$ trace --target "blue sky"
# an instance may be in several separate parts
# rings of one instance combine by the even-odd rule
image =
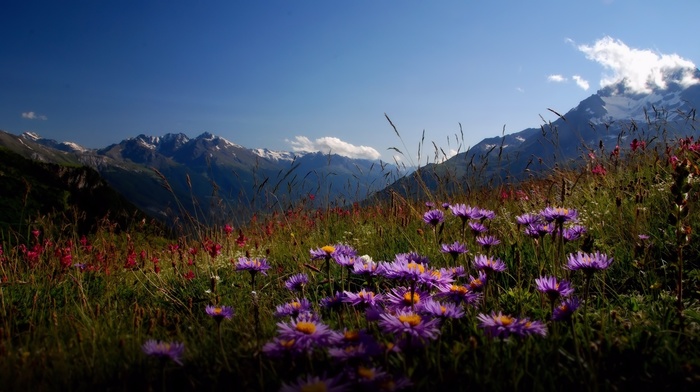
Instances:
[[[487,137],[516,132],[554,118],[547,108],[565,113],[606,83],[630,75],[643,76],[657,64],[672,62],[692,67],[700,62],[697,16],[700,12],[699,1],[588,0],[584,1],[392,1],[388,0],[190,1],[25,1],[5,0],[0,17],[0,129],[17,135],[28,130],[59,141],[73,141],[90,148],[102,147],[142,133],[155,136],[181,132],[193,137],[207,131],[249,148],[328,150],[354,156],[392,160],[394,146],[415,159],[423,130],[427,144],[423,156],[432,155],[432,141],[449,154],[461,147],[455,136],[461,123],[465,135],[461,151]],[[400,141],[383,115],[388,114],[404,140]]]

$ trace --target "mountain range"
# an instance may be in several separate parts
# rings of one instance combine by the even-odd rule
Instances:
[[[153,216],[172,222],[191,217],[202,224],[220,220],[245,220],[258,210],[286,209],[302,201],[311,205],[324,203],[341,205],[358,201],[384,188],[400,176],[396,166],[377,161],[350,158],[334,154],[325,154],[318,152],[288,152],[263,149],[249,149],[207,132],[191,139],[183,133],[158,136],[139,135],[100,149],[88,149],[72,142],[59,142],[28,132],[18,135],[0,131],[0,144],[25,157],[39,161],[69,165],[84,165],[95,169],[107,183],[140,209]]]
[[[409,174],[387,163],[314,152],[288,152],[246,148],[207,132],[191,139],[183,133],[158,136],[139,135],[100,149],[88,149],[70,141],[59,142],[28,132],[18,135],[0,131],[0,145],[30,159],[66,165],[85,165],[97,171],[108,184],[136,206],[150,215],[174,223],[186,218],[206,223],[248,219],[256,210],[285,210],[300,203],[311,205],[343,205],[375,196],[383,197],[393,191],[414,198],[468,191],[475,186],[498,186],[545,174],[558,168],[585,163],[593,157],[603,158],[618,146],[624,149],[634,138],[651,144],[677,137],[694,135],[697,128],[696,108],[700,106],[700,72],[696,69],[691,76],[695,83],[687,83],[687,75],[666,74],[664,86],[649,84],[649,91],[641,93],[632,90],[625,80],[601,89],[564,114],[551,110],[558,119],[515,133],[485,139],[467,150],[439,163],[429,163]]]
[[[632,90],[626,80],[602,88],[563,114],[550,109],[557,117],[556,121],[545,122],[537,128],[529,128],[515,133],[484,139],[467,150],[439,163],[431,163],[398,180],[381,193],[386,195],[390,191],[419,199],[438,194],[446,198],[455,192],[467,192],[475,186],[502,186],[515,183],[524,179],[544,175],[559,168],[574,167],[607,157],[617,148],[624,150],[630,148],[630,143],[635,139],[650,146],[680,137],[695,136],[699,127],[700,117],[696,118],[696,109],[700,107],[700,72],[696,68],[691,76],[670,72],[664,75],[665,85],[661,86],[650,83],[648,92],[641,93]],[[690,78],[695,83],[687,83]]]

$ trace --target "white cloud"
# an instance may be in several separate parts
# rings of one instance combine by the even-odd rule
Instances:
[[[516,91],[522,93],[526,92],[525,91],[524,89],[520,87],[516,87]]]
[[[356,146],[341,140],[335,137],[323,137],[312,140],[304,136],[295,136],[295,140],[286,140],[290,144],[293,151],[305,151],[314,152],[319,151],[325,153],[331,153],[352,158],[375,159],[379,159],[381,155],[376,149],[366,146]]]
[[[628,88],[637,93],[650,93],[654,87],[665,88],[668,82],[676,82],[686,87],[700,82],[694,75],[697,69],[694,63],[675,54],[662,54],[646,49],[642,50],[629,47],[619,40],[607,36],[590,45],[578,45],[577,49],[585,54],[587,58],[600,64],[612,73],[603,76],[599,84],[603,87],[625,80]]]
[[[586,91],[588,90],[590,86],[588,81],[582,78],[581,76],[577,75],[573,75],[572,78],[576,83],[579,87]]]
[[[550,82],[556,82],[558,83],[565,82],[568,80],[562,75],[558,74],[548,75],[547,80]]]
[[[32,111],[28,111],[30,112],[24,112],[21,114],[22,118],[32,120],[47,120],[47,117],[44,115],[39,115]]]

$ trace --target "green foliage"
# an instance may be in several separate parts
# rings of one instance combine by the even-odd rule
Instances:
[[[3,196],[7,204],[21,211],[22,236],[17,228],[2,229],[0,261],[0,390],[276,390],[304,375],[336,375],[359,366],[334,362],[324,349],[293,359],[272,359],[261,348],[278,334],[276,307],[306,297],[325,324],[339,332],[363,329],[383,344],[383,353],[363,362],[364,366],[376,366],[396,377],[408,377],[417,391],[446,386],[459,390],[545,390],[696,389],[700,383],[700,269],[698,187],[699,146],[688,141],[624,151],[617,156],[599,155],[595,161],[607,170],[593,174],[591,166],[557,171],[545,176],[496,188],[470,188],[470,192],[443,192],[418,201],[395,195],[371,204],[317,208],[304,201],[229,228],[197,225],[172,238],[158,226],[137,219],[137,224],[118,223],[110,217],[101,219],[84,238],[65,211],[73,205],[74,195],[54,186],[45,166],[22,162],[24,169],[5,166],[1,184],[11,190],[21,185],[9,170],[28,170],[32,190],[39,189],[51,207],[37,220],[41,202]],[[331,283],[327,279],[324,260],[311,260],[310,251],[329,245],[346,244],[377,261],[392,262],[397,254],[415,252],[428,258],[433,269],[463,266],[474,276],[473,257],[486,251],[477,244],[476,236],[446,209],[444,223],[434,228],[422,221],[426,201],[468,204],[495,211],[495,218],[483,220],[489,233],[502,241],[487,252],[503,261],[508,269],[488,277],[487,294],[476,306],[464,306],[465,317],[443,322],[439,337],[416,349],[385,350],[402,339],[382,332],[376,322],[367,321],[363,311],[346,304],[341,313],[320,309],[319,300],[343,289],[354,293],[363,288],[385,295],[398,283],[381,275],[370,280],[330,262]],[[535,239],[527,236],[514,218],[525,213],[538,213],[548,206],[577,209],[578,223],[588,230],[581,239],[565,242],[550,234]],[[536,289],[535,279],[545,274],[568,280],[584,303],[569,322],[552,322],[550,300]],[[545,322],[548,336],[488,338],[476,316],[493,312]],[[563,268],[568,255],[579,251],[604,253],[615,258],[609,269],[589,275]],[[148,339],[185,343],[183,366],[144,355],[141,348]],[[240,257],[266,258],[272,268],[255,276],[255,287],[248,271],[235,271],[235,263]],[[205,312],[207,305],[233,306],[235,315],[219,324]],[[285,279],[301,271],[310,278],[303,291],[295,294],[284,287]],[[453,258],[440,251],[441,244],[464,242],[470,252]],[[468,286],[468,278],[455,278],[457,284]]]

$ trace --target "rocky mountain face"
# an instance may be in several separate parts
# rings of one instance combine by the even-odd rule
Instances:
[[[161,136],[139,135],[101,149],[87,149],[71,142],[59,142],[41,137],[33,133],[25,133],[18,136],[0,131],[0,144],[28,158],[40,161],[73,165],[83,165],[93,168],[116,190],[141,209],[151,215],[173,222],[189,219],[210,223],[217,220],[246,219],[258,210],[285,209],[304,199],[308,202],[345,204],[358,201],[383,188],[398,178],[393,166],[373,161],[319,153],[295,153],[246,148],[207,132],[192,139],[183,134],[168,134]]]
[[[585,163],[591,154],[600,157],[606,156],[618,146],[623,150],[629,148],[631,141],[635,139],[649,143],[669,141],[675,138],[695,135],[699,126],[700,117],[696,118],[696,109],[700,107],[700,71],[696,70],[693,76],[694,83],[688,83],[679,76],[665,75],[667,82],[662,86],[650,85],[648,91],[643,93],[633,91],[625,80],[601,89],[565,113],[552,112],[559,116],[556,120],[542,125],[538,128],[529,128],[516,133],[485,139],[475,145],[465,152],[454,156],[442,163],[428,164],[410,175],[400,179],[385,190],[384,195],[390,191],[419,198],[426,197],[426,192],[450,193],[469,190],[473,186],[487,185],[496,186],[515,182],[530,177],[543,175],[558,167],[569,167]]]

